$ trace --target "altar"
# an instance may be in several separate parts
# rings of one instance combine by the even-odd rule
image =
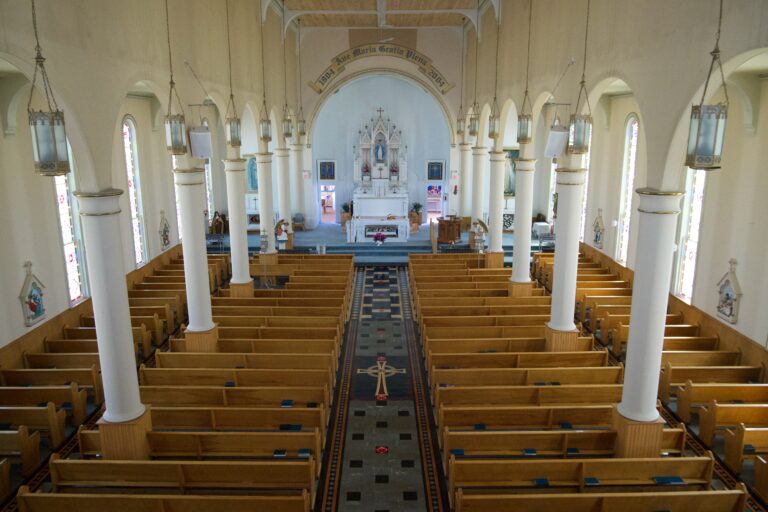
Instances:
[[[389,240],[399,242],[407,242],[409,233],[407,179],[406,148],[401,148],[402,134],[390,120],[383,117],[383,109],[377,109],[379,116],[359,131],[359,145],[355,146],[354,181],[356,187],[353,194],[353,211],[346,239],[350,243],[373,243],[375,234],[381,233]]]

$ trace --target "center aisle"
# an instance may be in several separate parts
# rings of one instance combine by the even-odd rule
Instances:
[[[336,403],[338,408],[330,423],[325,477],[321,484],[322,500],[318,510],[325,512],[344,511],[420,511],[437,512],[442,510],[443,496],[440,487],[438,453],[433,445],[434,429],[425,391],[418,345],[413,326],[406,267],[371,266],[357,269],[353,302],[343,355]]]

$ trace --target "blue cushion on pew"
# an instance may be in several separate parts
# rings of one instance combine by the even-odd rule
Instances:
[[[579,454],[580,452],[579,448],[574,447],[570,447],[568,448],[567,449],[567,454],[573,455],[575,454]]]
[[[21,384],[20,387],[26,387],[24,388],[32,387],[32,385],[27,383],[23,384]],[[64,384],[67,385],[69,385],[69,383]]]
[[[549,487],[549,480],[546,478],[534,478],[533,481],[534,486],[539,487]]]
[[[225,387],[234,387],[236,386],[235,382],[230,380],[231,381],[225,381],[224,386]]]
[[[735,404],[744,404],[744,402],[743,400],[733,399],[735,400],[731,400],[730,403]]]
[[[465,452],[464,453],[464,449],[451,449],[449,453],[455,456],[464,456]]]
[[[668,485],[673,486],[680,485],[684,485],[684,481],[681,477],[677,476],[654,476],[652,478],[657,485]]]
[[[273,456],[277,458],[282,458],[286,457],[287,453],[287,450],[283,449],[275,449],[273,453]]]
[[[573,427],[573,425],[569,422],[562,422],[561,421],[560,428],[565,429],[572,429]]]
[[[12,430],[11,425],[10,423],[0,423],[0,430]]]
[[[243,365],[238,365],[234,367],[237,369],[243,369],[246,367]]]
[[[311,449],[309,448],[300,448],[298,451],[298,457],[303,458],[309,458],[311,454]]]
[[[545,386],[546,384],[546,383],[542,381],[539,381],[534,383],[535,386]]]
[[[600,485],[600,482],[598,478],[594,477],[585,477],[584,480],[584,485],[587,486],[596,486]]]
[[[480,353],[495,353],[498,351],[495,349],[483,349],[485,350],[481,350]]]
[[[744,447],[744,453],[747,454],[755,454],[757,450],[756,449],[753,445],[749,444],[745,444]]]
[[[281,407],[284,408],[289,408],[293,407],[295,401],[288,399],[281,401]]]
[[[473,425],[474,430],[486,430],[486,425],[483,423],[477,423]]]
[[[560,381],[552,381],[550,384],[550,385],[557,386],[561,385]]]
[[[308,402],[306,405],[307,408],[317,408],[319,404],[316,402]]]
[[[39,402],[38,404],[37,402],[37,407],[45,407],[47,406],[47,402]]]
[[[522,451],[523,455],[527,456],[531,456],[535,457],[537,454],[537,450],[534,448],[524,448]]]
[[[279,426],[279,430],[284,431],[301,431],[302,429],[302,425],[300,424],[282,424]]]

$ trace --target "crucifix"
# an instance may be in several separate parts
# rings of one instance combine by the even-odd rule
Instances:
[[[386,357],[381,356],[377,358],[377,364],[364,369],[357,369],[357,374],[366,374],[377,379],[376,396],[387,396],[388,394],[386,379],[397,374],[405,374],[407,369],[397,369],[387,364]]]
[[[382,117],[382,115],[384,111],[385,110],[381,107],[380,106],[377,110],[378,114],[379,112],[380,117]]]

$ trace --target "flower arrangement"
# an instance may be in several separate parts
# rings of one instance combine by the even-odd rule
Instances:
[[[392,173],[396,174],[399,172],[399,168],[397,164],[398,163],[393,162],[390,166],[390,173]]]
[[[381,245],[386,240],[386,236],[383,232],[378,232],[373,235],[373,240],[377,245]]]

